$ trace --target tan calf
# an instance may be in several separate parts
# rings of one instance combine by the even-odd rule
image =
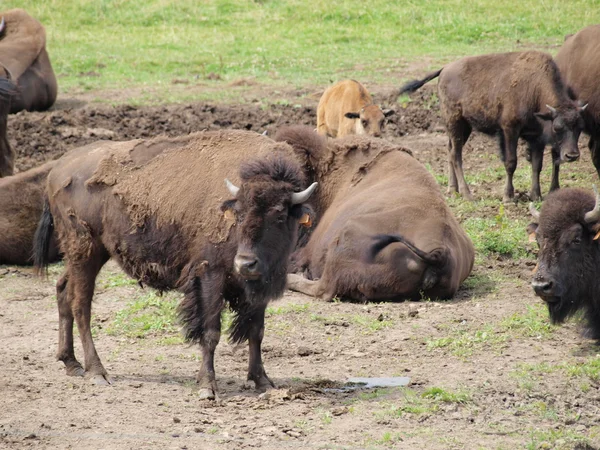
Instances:
[[[317,132],[330,137],[342,137],[350,134],[380,136],[384,126],[385,118],[393,114],[393,110],[382,111],[378,105],[373,104],[372,98],[363,85],[354,80],[344,80],[328,88],[321,97],[317,110]]]

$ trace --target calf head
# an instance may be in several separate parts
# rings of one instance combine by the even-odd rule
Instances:
[[[385,119],[395,113],[395,111],[390,109],[383,110],[377,105],[372,104],[364,107],[358,112],[349,112],[345,114],[345,117],[351,119],[358,119],[356,123],[356,134],[361,135],[368,135],[376,137],[380,137],[382,133],[385,123]]]
[[[287,268],[289,256],[296,242],[299,222],[305,225],[310,224],[311,209],[305,203],[317,187],[317,182],[303,190],[304,176],[300,167],[296,162],[280,155],[271,156],[250,162],[242,166],[240,174],[243,183],[238,187],[226,180],[227,186],[234,199],[225,202],[222,207],[225,214],[234,217],[237,249],[233,262],[233,273],[244,285],[248,294],[258,294],[269,299],[279,296],[285,288]]]
[[[536,294],[544,300],[547,305],[552,323],[560,323],[580,309],[585,310],[588,320],[589,330],[593,338],[600,338],[600,317],[597,312],[598,301],[595,297],[600,286],[597,274],[600,264],[600,195],[595,200],[593,196],[581,189],[561,189],[548,195],[540,213],[532,209],[532,213],[536,221],[528,225],[528,232],[534,233],[539,247],[538,261],[531,284]]]
[[[572,162],[577,160],[580,155],[578,147],[578,139],[584,127],[584,122],[582,114],[588,105],[578,106],[574,102],[567,107],[556,108],[546,105],[548,112],[542,113],[535,113],[536,117],[541,120],[547,142],[560,151],[560,161]]]

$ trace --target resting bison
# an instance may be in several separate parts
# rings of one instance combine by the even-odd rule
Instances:
[[[18,87],[18,93],[12,101],[10,112],[15,113],[22,110],[33,111],[42,111],[48,109],[54,104],[57,94],[57,82],[46,49],[46,36],[44,27],[35,19],[21,9],[13,9],[1,13],[0,34],[0,69],[4,69],[4,76],[13,80]]]
[[[600,339],[600,279],[598,275],[600,268],[600,250],[598,242],[600,235],[600,196],[596,193],[596,198],[584,190],[573,188],[569,188],[554,192],[547,196],[540,212],[531,211],[537,221],[528,226],[528,231],[534,231],[539,247],[538,262],[531,284],[536,294],[546,302],[552,323],[561,323],[579,310],[583,310],[587,321],[587,335],[594,339]]]
[[[204,362],[197,377],[203,398],[214,398],[216,391],[214,352],[220,338],[221,312],[226,301],[236,314],[229,335],[233,342],[249,341],[249,378],[261,390],[273,385],[263,369],[261,354],[265,310],[268,302],[281,296],[285,288],[288,259],[297,236],[298,223],[304,212],[304,203],[316,187],[316,183],[304,190],[305,176],[292,148],[255,133],[242,131],[196,133],[185,137],[107,144],[90,153],[72,152],[61,159],[48,177],[47,193],[49,205],[42,218],[36,246],[36,267],[45,267],[45,238],[51,234],[53,222],[66,263],[65,271],[56,285],[59,314],[59,340],[58,359],[64,362],[69,375],[90,375],[98,383],[111,382],[95,350],[90,327],[91,304],[96,276],[108,259],[113,257],[128,274],[143,283],[160,290],[178,289],[185,294],[179,309],[187,340],[200,343]],[[85,371],[75,357],[73,347],[73,322],[75,318],[85,353]],[[225,201],[225,177],[239,178],[239,188],[227,181],[232,198]],[[145,163],[139,160],[148,151],[158,154]]]
[[[584,122],[584,132],[590,135],[589,146],[594,164],[600,177],[600,91],[598,87],[598,80],[600,76],[600,25],[592,25],[567,38],[555,58],[556,63],[560,70],[561,74],[573,97],[584,100],[588,105],[583,114]]]
[[[413,92],[429,81],[439,76],[438,91],[441,113],[449,135],[449,191],[459,192],[468,199],[473,197],[465,180],[462,165],[462,150],[473,129],[499,137],[501,158],[504,162],[507,178],[503,199],[508,201],[514,198],[513,175],[517,165],[517,139],[522,138],[528,143],[532,166],[532,179],[531,198],[537,200],[541,198],[539,177],[542,167],[544,147],[548,144],[553,146],[553,172],[551,190],[558,189],[558,166],[561,161],[575,161],[579,156],[577,142],[583,126],[582,112],[585,107],[579,107],[568,95],[558,70],[550,55],[534,51],[466,57],[452,63],[420,80],[411,81],[401,88],[401,92]]]
[[[15,154],[9,143],[7,133],[7,123],[11,102],[16,93],[16,89],[13,83],[9,80],[4,78],[0,78],[0,178],[12,175],[14,172],[14,164]]]
[[[328,88],[323,94],[319,102],[317,110],[317,133],[331,137],[341,137],[351,134],[366,134],[377,137],[381,135],[384,126],[385,118],[393,114],[393,110],[382,111],[378,105],[373,104],[372,97],[362,84],[354,80],[344,80]]]
[[[410,151],[382,140],[356,136],[351,136],[326,142],[307,128],[294,127],[281,130],[276,137],[299,149],[311,148],[312,155],[320,155],[314,172],[320,188],[312,202],[319,211],[324,211],[306,246],[294,253],[292,270],[305,275],[292,274],[288,276],[288,285],[291,289],[328,300],[336,296],[360,300],[384,300],[417,299],[422,295],[440,298],[451,298],[472,269],[474,260],[474,249],[472,243],[455,219],[446,204],[435,180],[423,165],[411,156]]]
[[[0,264],[8,264],[25,265],[33,263],[33,250],[34,234],[42,213],[44,202],[44,193],[47,175],[56,162],[49,162],[40,167],[8,177],[0,179]],[[53,262],[58,259],[57,247],[53,237],[50,238],[48,259]]]

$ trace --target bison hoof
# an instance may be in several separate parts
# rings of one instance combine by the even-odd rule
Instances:
[[[114,380],[106,374],[96,374],[89,377],[92,384],[100,386],[106,386],[114,384]]]
[[[79,366],[66,367],[66,372],[68,376],[74,376],[83,377],[85,376],[85,372],[82,366],[78,365]]]
[[[198,392],[198,398],[201,400],[214,400],[215,398],[215,391],[211,388],[200,388]]]
[[[258,392],[263,393],[275,387],[274,383],[273,383],[267,375],[263,373],[262,376],[254,378],[255,377],[249,377],[249,381],[251,379],[254,381],[255,385],[255,390]]]

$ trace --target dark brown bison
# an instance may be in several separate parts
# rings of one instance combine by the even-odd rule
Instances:
[[[382,111],[380,107],[374,104],[371,96],[364,86],[355,80],[344,80],[326,89],[319,102],[317,109],[317,133],[331,137],[341,137],[351,134],[364,134],[379,137],[382,133],[386,117],[395,114],[393,110]]]
[[[44,238],[51,233],[53,224],[66,260],[66,270],[57,283],[57,297],[59,313],[59,340],[58,359],[64,362],[69,375],[90,375],[98,383],[111,381],[95,350],[90,327],[91,304],[96,276],[108,259],[113,257],[128,274],[143,283],[160,290],[178,289],[185,294],[179,309],[187,340],[200,343],[204,362],[197,377],[202,397],[213,399],[217,390],[214,366],[214,353],[221,333],[221,313],[226,301],[236,314],[229,334],[232,342],[249,341],[249,377],[260,391],[273,385],[263,369],[261,354],[265,310],[268,302],[281,296],[285,288],[288,260],[297,236],[298,223],[304,212],[304,203],[316,187],[316,183],[307,188],[301,163],[292,148],[255,133],[242,131],[221,131],[194,134],[184,137],[108,144],[88,153],[72,152],[63,157],[49,175],[47,189],[48,201],[36,243],[36,266],[42,269],[46,264]],[[73,324],[76,320],[85,353],[84,369],[75,357],[73,347]],[[149,150],[157,155],[147,162],[139,161]],[[227,198],[224,181],[228,176],[239,186],[227,181],[231,197]]]
[[[0,67],[4,72],[4,77],[12,79],[18,88],[18,93],[12,101],[10,112],[15,113],[22,110],[33,111],[42,111],[48,109],[54,104],[57,94],[57,82],[46,49],[46,36],[44,27],[35,19],[21,9],[13,9],[0,13]]]
[[[423,296],[446,298],[453,296],[461,283],[471,272],[474,260],[474,249],[470,240],[453,216],[444,199],[434,178],[406,149],[382,140],[365,137],[351,136],[326,142],[311,131],[300,127],[293,127],[280,131],[275,140],[284,140],[297,149],[312,148],[311,154],[319,157],[314,176],[320,187],[311,203],[317,208],[320,219],[306,246],[294,252],[292,270],[301,273],[288,275],[288,286],[292,289],[327,300],[337,296],[360,300],[384,300],[417,299]]]
[[[11,102],[16,94],[16,90],[15,86],[10,80],[0,77],[0,178],[12,175],[14,172],[14,165],[15,153],[8,140],[7,129],[8,116],[10,109]]]
[[[46,177],[56,162],[49,162],[37,168],[8,177],[0,178],[0,264],[8,264],[25,265],[33,263],[33,250],[34,234],[43,211]],[[58,251],[54,238],[50,235],[48,259],[52,261],[58,260]]]
[[[561,323],[579,310],[583,310],[587,321],[586,335],[594,339],[600,339],[600,279],[598,275],[600,268],[600,250],[598,240],[600,236],[600,197],[596,193],[596,198],[585,190],[574,188],[567,188],[551,193],[543,203],[540,213],[531,208],[536,221],[528,226],[528,232],[534,232],[539,247],[538,262],[531,284],[536,294],[546,302],[552,323]]]
[[[542,167],[544,147],[549,144],[553,147],[553,173],[550,191],[558,188],[558,166],[561,161],[574,161],[579,158],[578,139],[583,126],[582,112],[585,107],[578,106],[568,95],[559,71],[550,54],[534,51],[494,54],[462,58],[427,76],[423,79],[410,82],[401,88],[401,92],[413,92],[439,75],[438,91],[441,114],[446,126],[449,137],[449,191],[459,192],[470,200],[472,196],[465,180],[462,165],[462,150],[473,129],[481,132],[499,137],[501,158],[504,162],[507,178],[503,199],[508,201],[514,198],[513,175],[517,165],[517,146],[519,137],[528,143],[532,166],[532,179],[531,198],[537,200],[541,198],[539,177]]]
[[[587,103],[587,107],[583,113],[584,123],[585,123],[584,132],[590,135],[589,145],[593,162],[600,177],[600,89],[598,89],[598,81],[600,77],[600,25],[593,25],[583,29],[576,34],[568,36],[555,58],[556,63],[567,86],[574,98],[578,98]]]

